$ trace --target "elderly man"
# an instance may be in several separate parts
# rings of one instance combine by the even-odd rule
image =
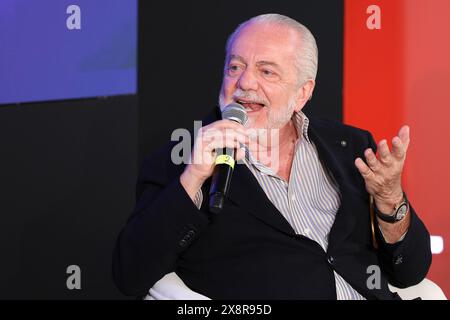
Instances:
[[[170,156],[173,143],[145,159],[140,178],[143,189],[135,210],[119,237],[114,255],[114,278],[119,288],[127,295],[144,296],[156,281],[169,272],[175,271],[190,289],[214,299],[394,299],[399,297],[388,290],[388,282],[400,287],[416,284],[426,276],[431,260],[428,232],[408,201],[401,185],[401,174],[409,142],[409,128],[405,125],[392,140],[392,151],[384,139],[376,145],[369,132],[334,122],[307,118],[301,110],[313,94],[318,61],[315,39],[306,27],[286,16],[268,14],[252,18],[238,27],[228,40],[223,82],[219,100],[221,109],[233,101],[242,104],[247,111],[249,121],[245,126],[229,120],[220,120],[220,110],[216,109],[199,132],[192,150],[192,162],[185,166],[173,164]],[[232,186],[223,211],[214,217],[208,210],[208,192],[218,148],[235,148],[242,164],[235,166]],[[371,220],[371,198],[376,217]],[[279,139],[272,139],[274,131]]]

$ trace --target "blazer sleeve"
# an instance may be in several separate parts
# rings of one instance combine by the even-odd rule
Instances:
[[[388,276],[389,283],[399,288],[403,288],[417,284],[425,278],[431,264],[432,257],[430,245],[430,236],[428,231],[410,203],[410,225],[404,239],[394,244],[387,244],[379,228],[376,228],[376,235],[379,246],[378,254],[381,268]],[[368,132],[369,147],[376,151],[376,144],[371,134]]]
[[[117,240],[113,255],[113,278],[120,291],[127,295],[136,296],[145,296],[153,284],[166,274],[175,270],[178,257],[198,236],[202,229],[208,225],[209,221],[207,214],[197,208],[181,184],[179,178],[183,168],[174,168],[169,156],[170,152],[158,153],[144,160],[138,182],[137,202],[134,211],[121,232]]]

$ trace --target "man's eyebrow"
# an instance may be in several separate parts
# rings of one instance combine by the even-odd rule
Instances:
[[[267,65],[272,66],[279,69],[280,68],[279,64],[278,64],[274,62],[262,60],[263,61],[259,61],[255,64],[258,66],[263,66]]]
[[[240,61],[241,63],[246,64],[246,63],[245,59],[241,56],[239,55],[231,54],[229,58],[229,61],[234,60],[232,59]]]
[[[271,61],[261,60],[256,63],[257,66],[262,66],[267,65],[272,66],[278,68],[280,68],[279,64],[276,63]],[[234,54],[231,54],[229,58],[229,61],[234,60],[232,59],[237,60],[244,64],[247,64],[245,59],[242,56]]]

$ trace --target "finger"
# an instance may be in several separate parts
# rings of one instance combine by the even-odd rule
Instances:
[[[362,176],[365,180],[369,180],[373,178],[374,174],[372,170],[367,166],[361,158],[357,158],[355,161],[355,165]]]
[[[214,140],[234,139],[244,144],[247,138],[248,137],[236,131],[213,131],[215,132],[210,132],[206,133],[203,137],[204,138],[202,139],[208,143]]]
[[[222,119],[210,124],[211,128],[222,129],[228,128],[240,131],[243,133],[245,133],[245,127],[241,124],[235,121],[230,120],[226,119]]]
[[[370,148],[365,150],[364,155],[366,159],[366,161],[371,170],[375,172],[379,171],[381,167],[381,165],[377,158],[376,157],[372,149],[371,150]]]
[[[234,121],[228,120],[224,119],[226,120],[220,120],[202,128],[201,128],[203,132],[214,131],[219,131],[227,129],[229,130],[233,130],[241,133],[245,135],[248,135],[247,130],[244,126]]]
[[[392,147],[393,145],[392,151],[392,155],[396,158],[400,160],[404,158],[406,154],[406,150],[405,146],[401,140],[398,136],[397,136],[392,139]]]
[[[387,141],[383,139],[383,140],[380,141],[378,145],[378,152],[380,156],[380,161],[385,164],[389,164],[391,162],[392,158]]]
[[[211,129],[204,133],[202,137],[202,140],[207,144],[214,140],[218,140],[233,139],[242,143],[245,144],[247,137],[247,136],[241,133],[231,129],[219,130]]]
[[[248,137],[247,135],[235,130],[226,128],[222,131],[226,138],[227,137],[233,137],[238,141],[244,144],[245,144]]]
[[[225,138],[225,140],[221,139],[222,140],[214,140],[207,144],[205,148],[203,149],[207,152],[211,152],[217,149],[228,148],[232,149],[235,148],[237,149],[240,148],[240,143],[234,139],[232,138]]]
[[[402,142],[405,146],[405,153],[407,150],[409,145],[410,139],[410,127],[406,125],[403,125],[399,131],[398,136]]]

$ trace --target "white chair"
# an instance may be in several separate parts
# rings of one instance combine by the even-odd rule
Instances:
[[[415,298],[419,297],[423,300],[447,300],[446,296],[440,287],[432,281],[426,278],[418,284],[413,286],[402,289],[397,288],[389,284],[389,289],[393,292],[397,292],[400,297],[405,300],[411,300]]]
[[[148,300],[212,300],[205,296],[195,292],[187,287],[183,281],[181,280],[175,272],[167,274],[157,282],[154,285],[149,291],[148,295],[143,299]]]
[[[173,272],[166,275],[157,282],[155,284],[149,291],[144,300],[211,300],[210,298],[193,291],[187,287],[183,281],[178,277],[176,273]],[[389,285],[389,289],[393,292],[397,292],[402,299],[409,300],[419,297],[423,300],[447,300],[447,299],[442,289],[429,279],[425,279],[417,285],[402,289],[400,289]]]

